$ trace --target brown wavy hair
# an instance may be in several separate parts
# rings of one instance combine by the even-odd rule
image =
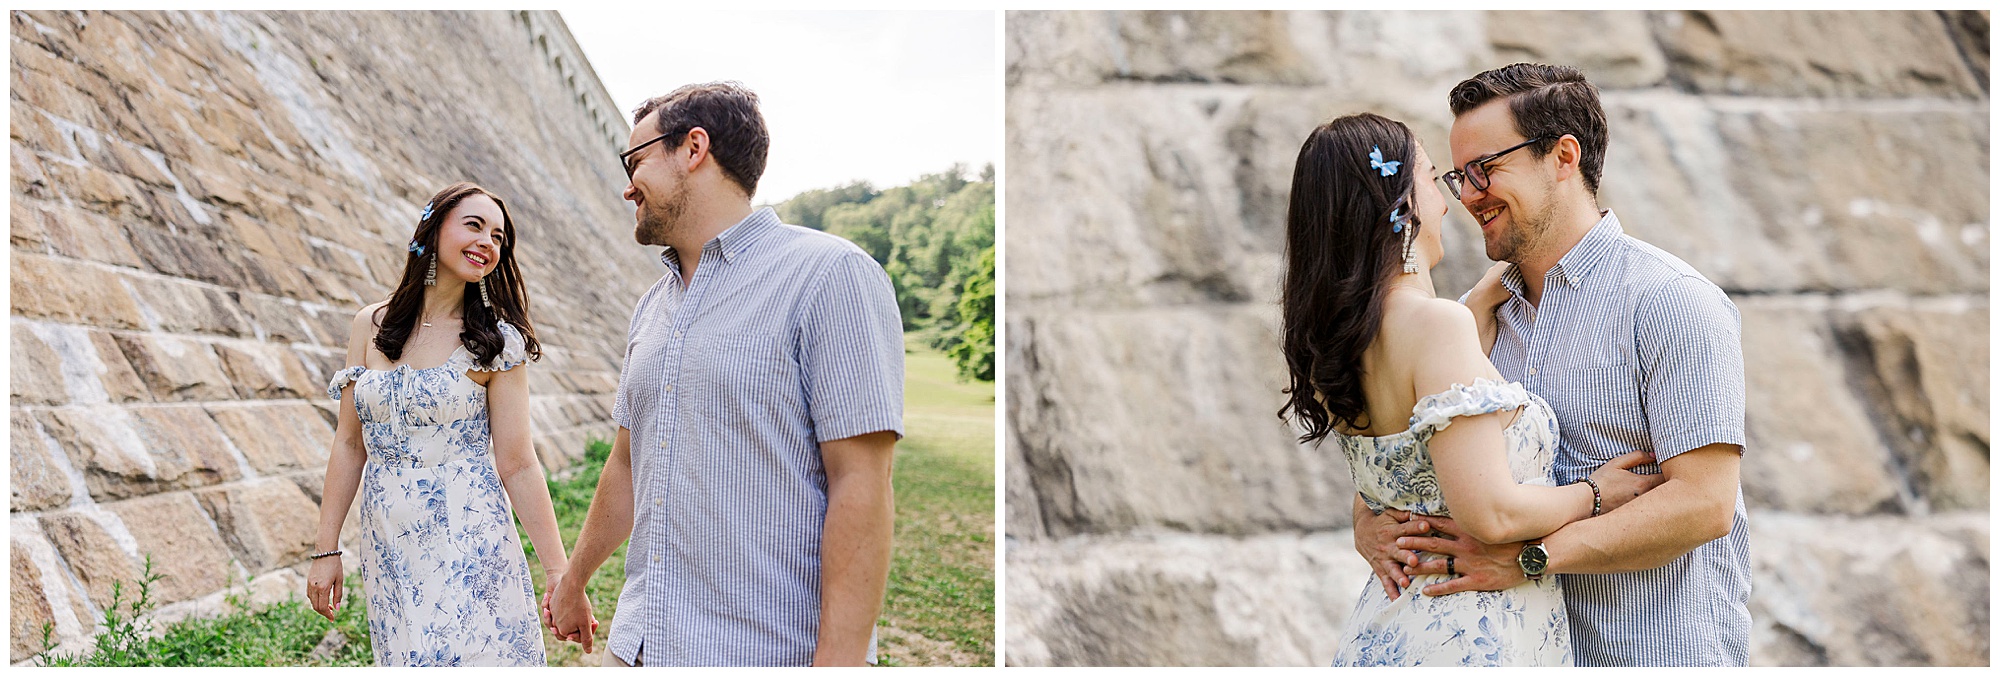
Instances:
[[[461,200],[473,195],[486,195],[502,210],[505,236],[500,241],[498,261],[485,278],[493,308],[486,308],[474,283],[468,285],[463,298],[461,340],[479,364],[488,362],[504,348],[504,338],[497,325],[502,319],[515,326],[524,338],[530,359],[539,359],[542,354],[530,320],[528,295],[512,254],[521,236],[502,198],[474,184],[460,181],[440,191],[430,199],[431,216],[421,219],[411,240],[425,249],[424,255],[409,253],[401,280],[387,304],[377,309],[375,320],[380,327],[373,344],[392,361],[399,360],[404,346],[419,321],[426,287],[423,282],[431,258],[441,255],[437,245],[439,229],[449,213]]]
[[[1365,431],[1366,398],[1362,386],[1362,355],[1379,332],[1389,280],[1400,271],[1403,234],[1393,231],[1390,215],[1399,208],[1413,213],[1416,138],[1405,124],[1377,115],[1365,113],[1340,117],[1313,130],[1301,147],[1295,167],[1287,216],[1286,266],[1282,294],[1282,347],[1290,373],[1289,399],[1278,413],[1305,428],[1300,442],[1318,442],[1338,425]],[[1383,160],[1403,162],[1398,173],[1386,177],[1371,165],[1370,151],[1379,146]],[[1411,238],[1422,224],[1411,214]]]

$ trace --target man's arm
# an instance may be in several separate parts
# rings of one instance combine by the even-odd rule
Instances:
[[[1666,482],[1608,513],[1569,524],[1542,540],[1550,558],[1546,573],[1591,574],[1621,573],[1657,568],[1709,541],[1728,535],[1732,523],[1741,455],[1736,445],[1716,444],[1680,454],[1660,464]],[[1426,517],[1445,537],[1405,537],[1397,540],[1397,547],[1452,555],[1459,578],[1431,585],[1423,591],[1429,596],[1474,590],[1505,590],[1526,580],[1517,561],[1523,543],[1489,545],[1476,541],[1449,519]],[[1417,562],[1413,554],[1406,560],[1411,575],[1447,573],[1445,561]]]
[[[882,431],[821,443],[821,450],[827,478],[828,501],[821,547],[821,604],[818,640],[813,659],[813,666],[865,666],[869,643],[883,602],[890,559],[894,517],[891,474],[896,432]]]
[[[600,475],[595,493],[566,572],[551,590],[545,621],[550,622],[558,638],[580,640],[587,654],[593,649],[595,622],[585,590],[587,582],[608,557],[631,536],[633,521],[633,487],[630,456],[630,430],[620,426],[612,450]]]

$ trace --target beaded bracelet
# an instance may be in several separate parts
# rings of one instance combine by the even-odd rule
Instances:
[[[311,555],[309,559],[316,560],[332,556],[337,556],[343,554],[342,550],[338,549]]]
[[[1581,481],[1589,485],[1593,493],[1593,504],[1591,516],[1597,516],[1601,514],[1601,492],[1599,487],[1592,479],[1585,477]]]

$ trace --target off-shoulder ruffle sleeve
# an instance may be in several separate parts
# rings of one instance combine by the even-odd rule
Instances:
[[[329,383],[327,393],[330,398],[337,401],[341,399],[341,390],[367,370],[365,366],[350,366],[341,370],[334,375]]]
[[[1454,417],[1473,416],[1523,407],[1531,402],[1529,393],[1518,383],[1494,381],[1477,377],[1471,385],[1455,384],[1446,390],[1421,398],[1415,406],[1410,421],[1410,432],[1425,438],[1450,426]]]
[[[508,322],[500,321],[498,327],[503,336],[503,346],[501,351],[485,364],[473,363],[471,370],[488,372],[510,370],[528,360],[525,341],[520,331]]]

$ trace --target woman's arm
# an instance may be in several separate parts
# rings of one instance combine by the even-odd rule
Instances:
[[[1511,476],[1503,432],[1517,413],[1510,409],[1485,414],[1458,417],[1430,439],[1429,448],[1439,485],[1454,518],[1469,534],[1486,543],[1506,543],[1542,537],[1569,523],[1591,517],[1594,499],[1590,486],[1582,483],[1556,487],[1517,484]],[[1458,304],[1427,302],[1402,319],[1413,324],[1397,334],[1416,340],[1412,372],[1415,392],[1421,396],[1445,391],[1455,384],[1471,385],[1476,377],[1497,380],[1497,373],[1481,352],[1471,310]],[[1613,478],[1616,468],[1602,474],[1617,490],[1630,492],[1622,478]]]
[[[338,421],[324,474],[319,525],[315,539],[315,554],[339,549],[339,537],[347,514],[357,491],[366,459],[360,423],[354,401],[354,388],[351,383],[342,388],[342,398],[337,407]],[[313,560],[309,569],[307,596],[315,611],[332,621],[343,597],[344,570],[341,563],[344,554]],[[367,343],[374,335],[373,311],[380,303],[363,308],[352,321],[345,364],[349,366],[365,366]]]
[[[528,364],[524,362],[509,370],[494,372],[487,385],[490,425],[496,469],[517,517],[533,545],[549,586],[555,585],[568,568],[568,560],[559,532],[543,469],[533,450],[529,414]]]

